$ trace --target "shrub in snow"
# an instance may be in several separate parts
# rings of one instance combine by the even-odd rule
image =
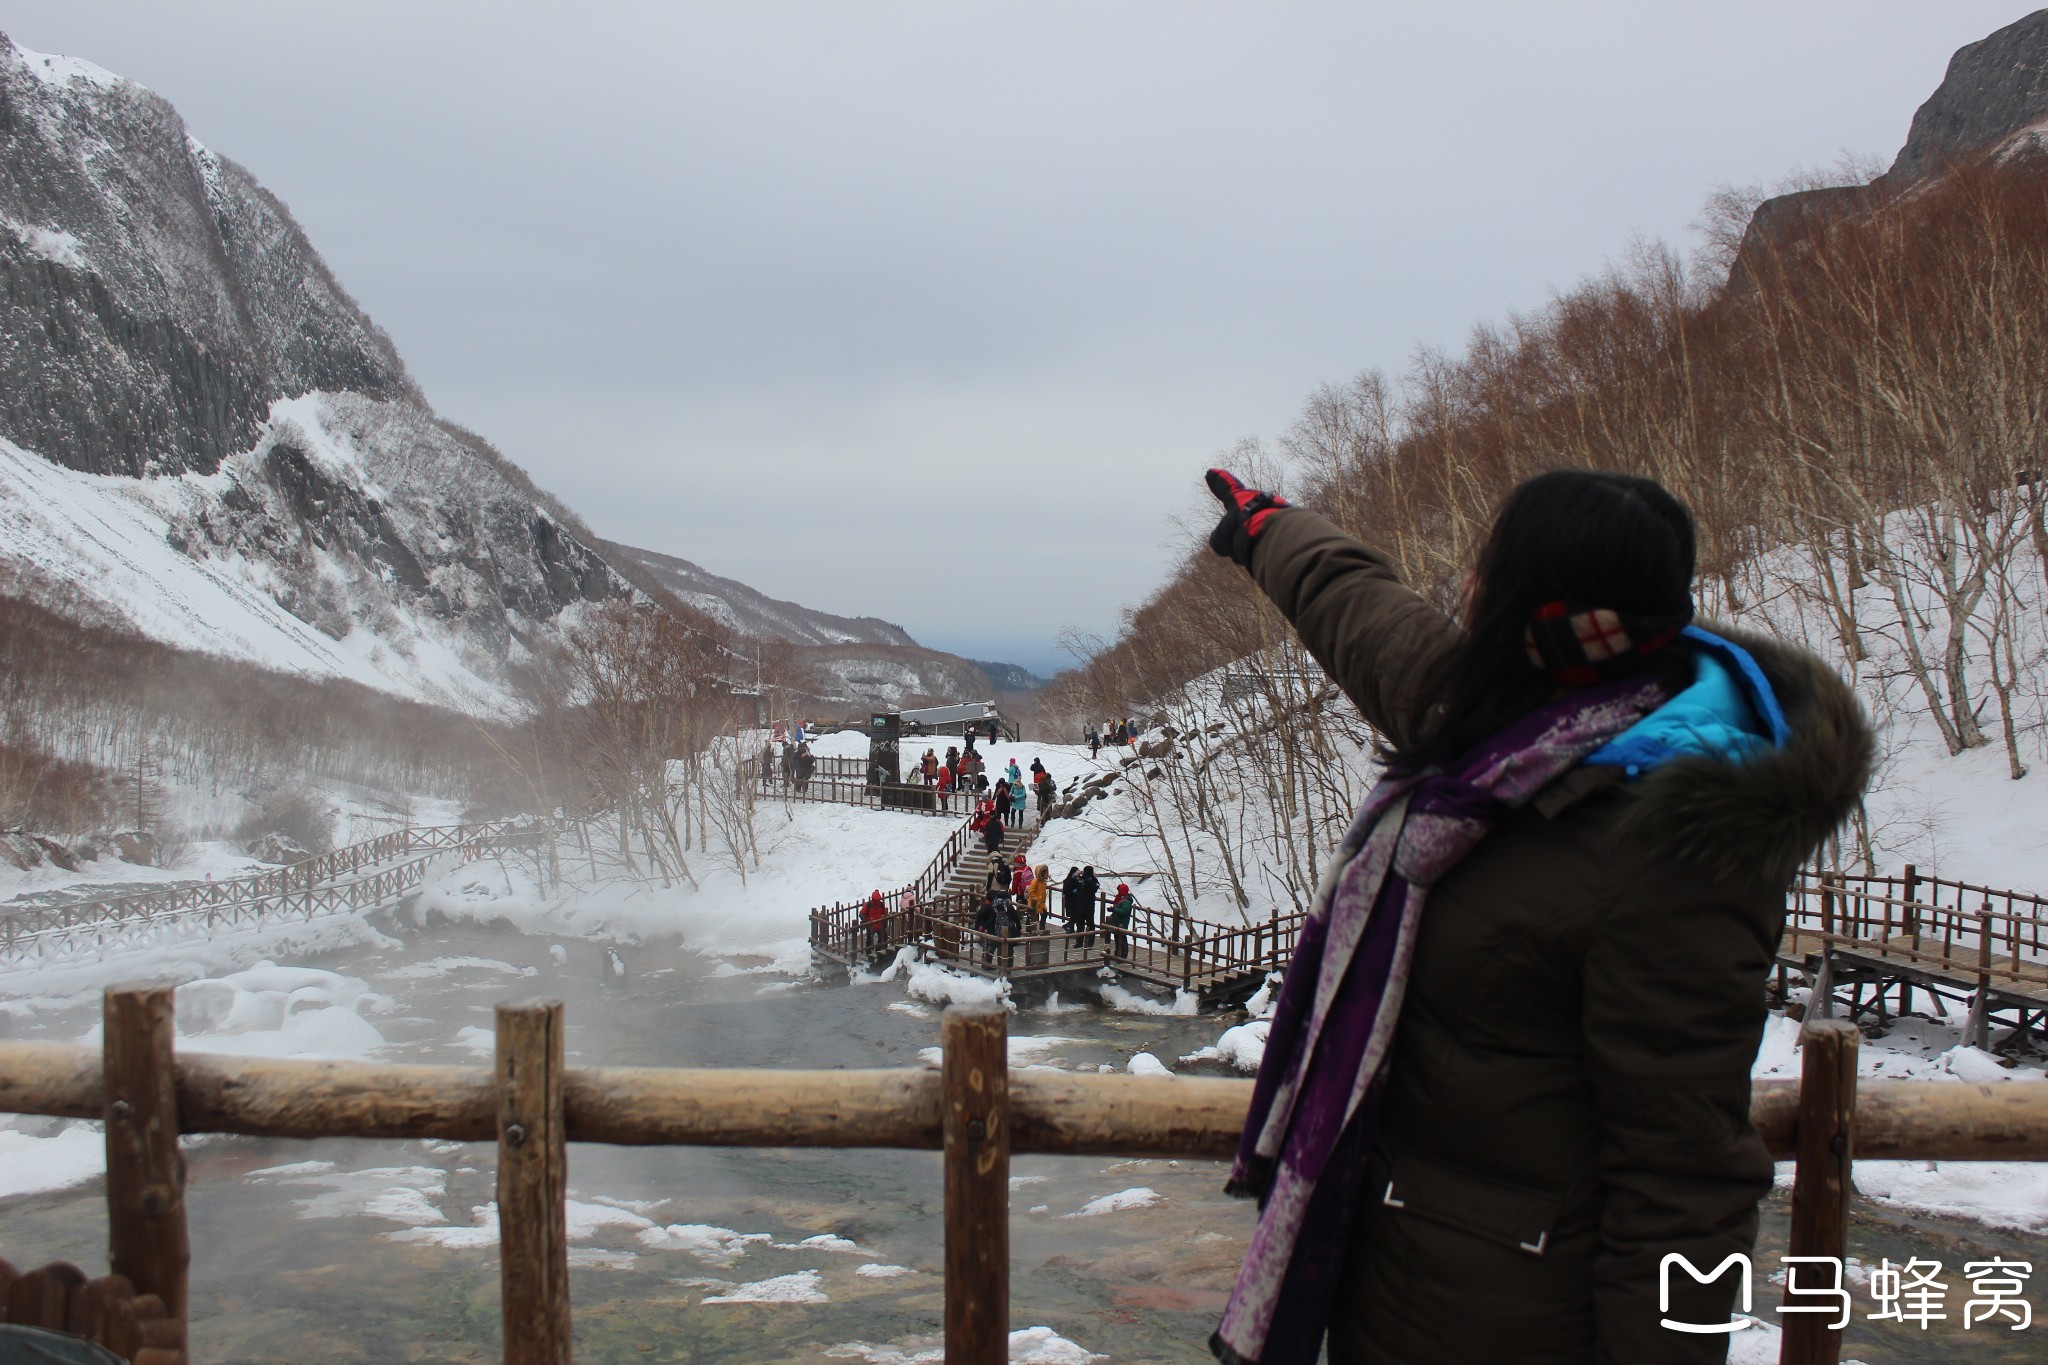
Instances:
[[[245,851],[257,861],[278,865],[289,865],[304,861],[314,856],[310,850],[282,833],[271,831],[245,844]]]
[[[262,794],[253,801],[253,810],[234,828],[233,835],[254,856],[268,862],[288,862],[326,851],[332,847],[332,814],[325,800],[303,787],[284,787]],[[268,857],[260,849],[279,851],[297,850],[297,857]]]

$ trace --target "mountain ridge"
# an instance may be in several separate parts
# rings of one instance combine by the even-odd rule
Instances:
[[[1937,87],[1916,109],[1906,137],[1888,169],[1866,183],[1818,186],[1770,196],[1755,205],[1730,266],[1727,285],[1735,293],[1747,292],[1756,253],[1798,243],[1843,217],[1867,211],[1881,196],[1907,194],[1982,156],[2002,163],[2017,157],[2048,157],[2048,9],[2035,11],[1954,52]]]
[[[682,603],[749,635],[813,645],[919,648],[902,628],[870,618],[841,618],[777,600],[683,560],[609,544],[483,438],[436,413],[387,335],[346,292],[285,206],[246,170],[194,138],[169,100],[87,61],[28,50],[0,32],[0,535],[0,588],[81,619],[124,621],[161,642],[311,676],[341,677],[423,701],[503,712],[512,706],[508,669],[566,633],[580,611],[623,596]]]

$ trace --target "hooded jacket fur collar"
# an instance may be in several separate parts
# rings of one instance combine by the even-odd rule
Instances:
[[[1854,691],[1814,654],[1758,634],[1716,625],[1710,629],[1748,651],[1762,670],[1782,708],[1789,733],[1783,746],[1758,751],[1739,763],[1699,755],[1672,759],[1620,792],[1629,805],[1624,830],[1651,841],[1681,859],[1721,876],[1748,872],[1774,882],[1787,882],[1858,806],[1871,773],[1875,749],[1873,732]]]

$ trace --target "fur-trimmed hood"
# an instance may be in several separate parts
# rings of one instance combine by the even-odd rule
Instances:
[[[1870,776],[1875,756],[1874,734],[1859,699],[1831,668],[1808,650],[1761,635],[1716,625],[1711,630],[1747,651],[1761,668],[1783,710],[1790,734],[1784,745],[1734,763],[1705,757],[1676,758],[1627,788],[1624,830],[1718,876],[1761,876],[1774,883],[1784,883],[1858,807]]]

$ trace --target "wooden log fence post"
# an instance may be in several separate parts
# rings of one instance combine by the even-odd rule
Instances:
[[[1804,1019],[1809,1022],[1819,1019],[1832,1019],[1835,1014],[1833,944],[1825,939],[1821,946],[1819,965],[1812,975],[1808,999]]]
[[[1007,1011],[1000,1005],[949,1006],[942,1018],[942,1060],[944,1183],[944,1357],[949,1365],[1001,1365],[1008,1360],[1008,1276],[1009,1270],[1008,1191],[1010,1136],[1007,1053]]]
[[[1809,1021],[1802,1030],[1802,1061],[1785,1303],[1803,1310],[1784,1314],[1780,1365],[1837,1365],[1841,1352],[1841,1332],[1835,1328],[1832,1305],[1826,1312],[1810,1311],[1822,1301],[1816,1297],[1794,1298],[1795,1284],[1805,1290],[1841,1282],[1817,1273],[1818,1266],[1801,1267],[1796,1257],[1843,1258],[1846,1254],[1849,1202],[1852,1191],[1853,1134],[1860,1032],[1849,1020]]]
[[[158,1296],[172,1318],[185,1318],[190,1255],[185,1209],[185,1164],[180,1150],[174,1053],[174,989],[163,986],[140,990],[108,990],[104,996],[102,1064],[111,1270],[130,1281],[139,1294]]]
[[[1976,990],[1971,999],[1965,1031],[1971,1046],[1989,1051],[1989,1023],[1993,922],[1991,901],[1987,898],[1976,917],[1978,953]]]
[[[571,1360],[571,1324],[566,1225],[566,1130],[563,1005],[558,1001],[500,1005],[496,1012],[496,1061],[498,1148],[497,1196],[499,1227],[504,1358],[508,1365],[564,1365]]]

